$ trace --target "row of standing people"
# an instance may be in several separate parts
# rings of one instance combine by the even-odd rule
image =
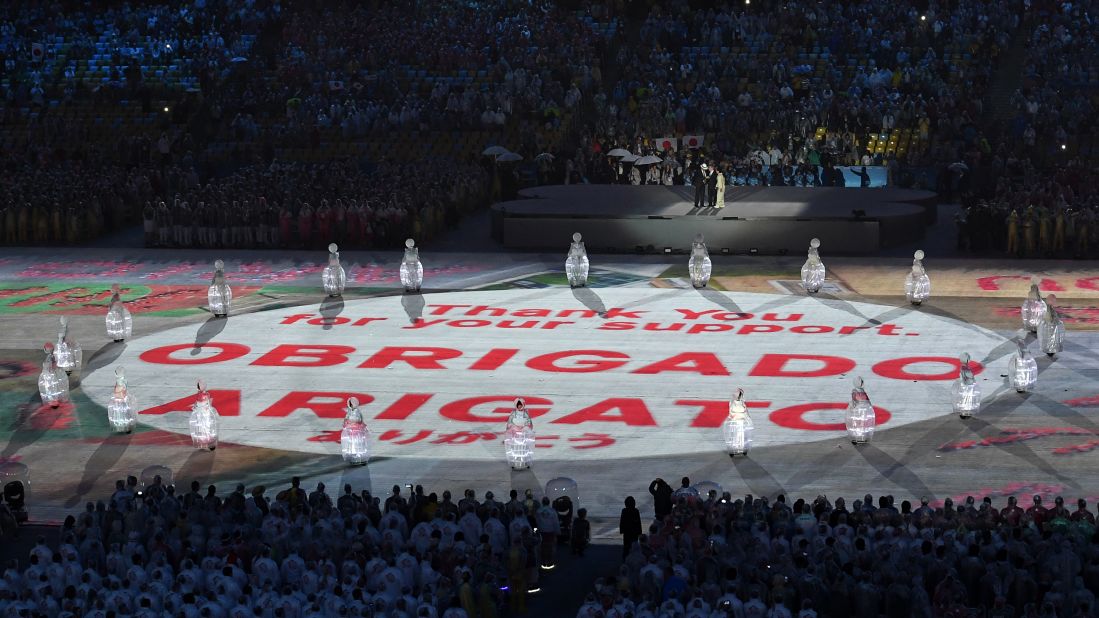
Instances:
[[[1049,258],[1070,257],[1084,259],[1095,256],[1095,248],[1099,246],[1099,228],[1096,221],[1096,211],[1088,207],[1069,208],[1062,206],[1047,208],[1043,206],[1028,206],[1024,209],[1012,208],[1005,203],[983,202],[961,209],[955,220],[958,237],[958,248],[964,250],[989,250],[1000,251],[1014,257],[1029,258]]]
[[[373,206],[352,200],[346,208],[340,199],[333,208],[326,201],[316,208],[306,202],[297,206],[269,204],[263,197],[254,202],[245,201],[228,204],[207,204],[201,201],[192,207],[187,201],[176,201],[171,207],[162,201],[154,207],[150,201],[143,211],[143,227],[146,246],[164,247],[239,248],[317,248],[334,241],[348,247],[396,247],[405,237],[429,238],[443,228],[446,214],[438,204],[417,211],[393,206]]]
[[[0,237],[5,245],[13,246],[18,245],[57,243],[73,244],[96,238],[104,232],[103,211],[99,203],[87,204],[83,203],[66,208],[58,204],[48,207],[41,204],[8,205],[0,215]]]

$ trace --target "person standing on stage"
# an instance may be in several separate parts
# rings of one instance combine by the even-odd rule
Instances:
[[[725,192],[726,184],[725,171],[719,166],[714,175],[714,190],[711,203],[711,207],[720,209],[725,207]]]
[[[706,195],[707,201],[705,201],[703,205],[713,209],[716,204],[717,177],[721,174],[719,173],[716,162],[710,169],[706,182],[707,186]]]
[[[706,207],[709,203],[709,197],[710,181],[712,178],[712,173],[708,165],[703,162],[699,167],[694,179],[695,195],[695,208],[699,208]]]

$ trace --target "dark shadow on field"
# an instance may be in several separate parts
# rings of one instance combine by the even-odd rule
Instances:
[[[425,301],[421,292],[404,294],[401,298],[401,304],[409,319],[409,322],[414,324],[422,320],[423,310],[425,306]]]
[[[607,310],[603,301],[599,295],[589,288],[586,287],[572,288],[572,295],[588,309],[594,312],[601,317],[605,317]]]
[[[202,324],[197,332],[193,348],[190,353],[192,357],[200,354],[201,349],[224,330],[228,322],[228,318],[224,317],[211,317]]]
[[[67,499],[63,505],[67,508],[72,508],[78,505],[86,495],[94,489],[97,482],[120,460],[130,444],[133,434],[128,433],[124,434],[113,434],[103,440],[85,464],[82,478],[78,483],[72,496]]]
[[[345,305],[342,296],[333,297],[327,295],[324,300],[320,303],[319,312],[323,318],[323,330],[331,330],[335,319],[343,312]]]

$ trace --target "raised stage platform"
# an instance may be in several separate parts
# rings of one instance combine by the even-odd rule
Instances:
[[[644,252],[687,251],[695,234],[704,233],[711,251],[775,254],[803,251],[812,237],[820,238],[831,254],[869,254],[886,247],[917,241],[936,216],[936,194],[928,191],[894,188],[861,189],[830,187],[729,187],[725,193],[725,208],[694,208],[693,188],[682,186],[580,185],[539,186],[520,191],[520,199],[493,205],[493,235],[508,248],[524,249],[552,249],[567,245],[572,232],[583,233],[588,249],[607,252]]]

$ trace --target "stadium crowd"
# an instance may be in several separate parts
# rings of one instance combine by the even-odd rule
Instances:
[[[242,484],[226,495],[193,481],[189,491],[178,493],[158,477],[142,488],[134,477],[118,482],[110,500],[87,504],[85,511],[65,519],[56,545],[40,537],[25,563],[10,561],[0,579],[0,611],[3,615],[64,617],[169,616],[214,618],[367,616],[468,618],[496,616],[506,608],[514,615],[523,613],[528,592],[537,588],[543,569],[554,566],[561,528],[558,514],[548,503],[512,490],[506,503],[487,491],[480,501],[470,489],[455,503],[449,491],[425,494],[419,486],[404,493],[396,486],[383,498],[345,486],[339,495],[330,495],[322,483],[307,494],[295,476],[289,488],[271,497],[261,485],[248,492]],[[573,532],[573,550],[582,553],[589,531],[581,509],[565,528]]]
[[[1032,150],[1044,158],[1054,158],[1066,151],[1091,156],[1095,154],[1097,130],[1087,119],[1092,116],[1099,93],[1099,44],[1095,35],[1096,26],[1091,16],[1098,6],[1092,0],[1075,3],[1061,3],[1039,13],[1029,30],[1022,85],[1011,97],[1015,114],[1010,126],[1012,141],[1019,150]]]
[[[1082,617],[1095,615],[1099,581],[1095,516],[1081,499],[1073,509],[1057,496],[1051,505],[1036,495],[1025,509],[1011,496],[1001,510],[994,507],[991,498],[968,497],[957,505],[949,498],[934,506],[925,498],[915,507],[907,501],[897,506],[891,496],[866,496],[851,503],[822,496],[789,504],[781,494],[774,501],[750,495],[734,500],[728,493],[700,495],[685,477],[677,490],[659,478],[649,487],[654,496],[656,519],[644,535],[633,497],[627,498],[622,518],[626,557],[617,576],[599,579],[576,616],[583,618],[686,616],[692,618],[735,616],[739,618],[840,616],[869,617],[996,616]]]
[[[13,221],[1,236],[7,243],[78,241],[144,218],[150,204],[155,214],[150,243],[178,245],[186,236],[174,227],[206,228],[210,221],[195,217],[198,201],[224,220],[249,224],[272,214],[257,205],[260,197],[289,211],[294,228],[303,230],[291,244],[312,245],[309,216],[327,203],[358,201],[366,212],[361,231],[347,231],[364,244],[385,243],[397,227],[429,234],[470,205],[481,206],[512,182],[510,166],[490,180],[476,156],[487,142],[520,135],[534,147],[546,148],[581,101],[580,91],[600,82],[601,56],[618,25],[600,3],[578,13],[550,4],[501,0],[485,3],[339,3],[244,1],[205,3],[120,5],[99,12],[77,3],[6,3],[0,10],[0,59],[4,62],[2,131],[5,196],[1,205]],[[217,191],[216,197],[165,185],[139,197],[123,189],[130,180],[173,172],[191,185]],[[284,186],[248,185],[274,172],[288,182],[351,174],[352,187]],[[38,190],[46,167],[55,179],[76,178]],[[283,246],[288,240],[258,242],[260,229],[251,230],[256,246]],[[92,203],[119,216],[106,219],[90,212]],[[62,226],[50,224],[59,209]]]
[[[1028,22],[1022,86],[1011,95],[1012,115],[999,135],[991,139],[988,171],[975,186],[963,187],[963,209],[958,219],[959,248],[1000,253],[1018,257],[1057,257],[1090,258],[1096,256],[1099,203],[1094,165],[1099,143],[1095,127],[1086,121],[1099,101],[1099,68],[1097,64],[1095,24],[1085,16],[1096,10],[1093,1],[1042,7]]]
[[[999,56],[1018,26],[1020,15],[1008,2],[963,2],[946,11],[935,4],[918,9],[914,3],[786,3],[782,12],[760,10],[749,3],[702,11],[690,10],[688,5],[654,5],[641,27],[640,38],[652,45],[619,47],[616,65],[624,68],[609,97],[601,92],[595,96],[597,142],[624,146],[636,153],[672,158],[671,168],[686,168],[690,163],[681,152],[665,152],[660,137],[689,134],[713,137],[713,144],[706,143],[710,164],[729,171],[732,184],[814,184],[813,175],[799,172],[798,166],[843,165],[881,165],[887,161],[923,165],[956,160],[960,151],[976,141],[983,96]],[[592,161],[581,160],[580,167],[603,168],[602,148],[592,148]]]
[[[963,0],[953,3],[787,2],[780,12],[749,3],[716,6],[595,0],[381,3],[244,1],[130,4],[12,1],[0,8],[0,94],[1,240],[6,243],[79,242],[144,220],[148,243],[161,246],[312,246],[321,244],[323,205],[360,223],[341,233],[359,246],[386,246],[403,233],[428,235],[495,199],[510,197],[519,183],[594,182],[695,184],[703,161],[728,185],[830,185],[831,166],[847,166],[847,184],[866,185],[858,176],[862,166],[881,166],[892,184],[938,189],[949,199],[971,197],[968,227],[989,217],[1006,228],[1011,204],[1030,192],[997,186],[997,178],[1014,158],[1046,179],[1064,174],[1070,154],[1086,164],[1095,156],[1096,128],[1088,122],[1099,84],[1093,2]],[[1006,51],[1020,42],[1026,47],[1006,128],[990,127],[985,106]],[[488,144],[503,144],[525,157],[520,164],[496,164],[479,154]],[[635,167],[607,154],[616,147],[664,159],[661,164]],[[1093,206],[1077,193],[1065,200],[1073,216]],[[213,239],[199,231],[214,224],[243,230]],[[316,180],[331,175],[351,181],[347,188]],[[980,247],[985,229],[961,242]]]

